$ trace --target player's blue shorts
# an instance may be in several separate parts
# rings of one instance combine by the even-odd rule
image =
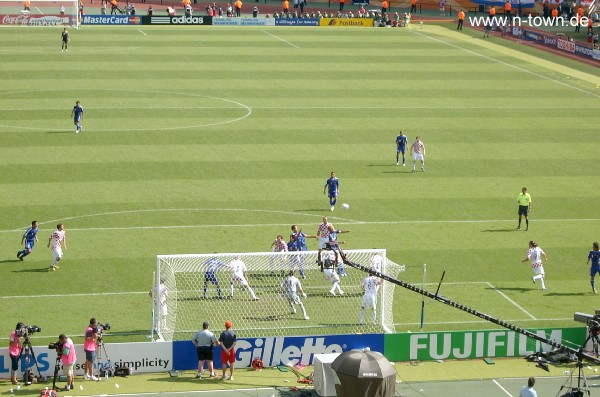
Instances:
[[[209,282],[213,284],[214,285],[218,285],[218,281],[216,276],[213,271],[209,271],[205,272],[205,282]]]
[[[335,191],[329,191],[328,193],[328,197],[337,197],[338,193],[336,189]]]
[[[74,117],[74,122],[80,122],[81,120],[81,116],[78,116]]]
[[[26,240],[25,243],[25,249],[30,250],[32,250],[34,246],[35,242],[35,240]]]
[[[594,277],[596,273],[600,274],[600,265],[592,265],[590,269],[590,276]]]
[[[400,153],[400,152],[404,154],[406,149],[405,147],[397,147],[397,152]]]

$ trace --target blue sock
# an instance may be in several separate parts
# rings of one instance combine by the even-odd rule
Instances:
[[[22,251],[21,252],[21,256],[22,258],[28,255],[29,255],[30,252],[26,251],[28,250],[24,250]]]
[[[331,201],[331,205],[333,206],[337,205],[336,204],[337,199],[336,198],[332,198]]]

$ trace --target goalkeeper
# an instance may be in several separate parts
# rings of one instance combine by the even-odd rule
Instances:
[[[292,315],[297,313],[295,305],[299,305],[303,316],[305,320],[309,320],[304,306],[297,292],[301,293],[303,298],[307,297],[298,278],[294,276],[294,272],[293,270],[288,273],[288,275],[281,284],[281,290],[283,294],[287,300],[292,310]]]

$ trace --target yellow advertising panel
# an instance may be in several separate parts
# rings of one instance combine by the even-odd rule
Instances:
[[[320,26],[348,27],[374,27],[373,19],[369,18],[320,18]]]

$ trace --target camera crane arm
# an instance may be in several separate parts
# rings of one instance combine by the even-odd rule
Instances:
[[[600,364],[600,359],[584,352],[583,347],[576,349],[562,344],[536,334],[512,324],[476,310],[441,296],[437,292],[434,294],[411,284],[391,277],[376,271],[370,268],[343,258],[344,264],[380,278],[442,303],[473,315],[485,320],[546,344],[559,349],[564,349],[577,356],[579,360],[584,358],[597,364]]]

